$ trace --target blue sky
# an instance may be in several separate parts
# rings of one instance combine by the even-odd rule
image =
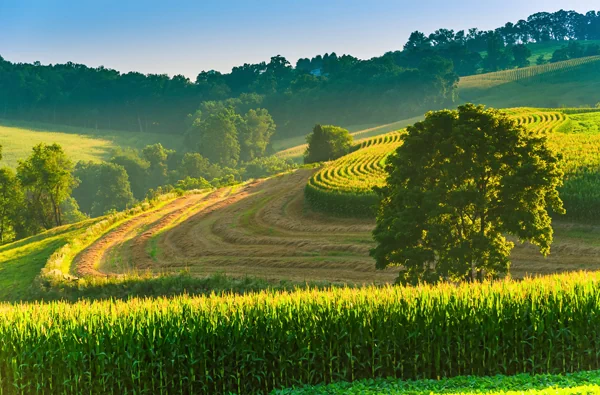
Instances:
[[[419,30],[428,33],[443,26],[457,30],[473,27],[491,29],[510,21],[522,19],[535,12],[571,9],[581,12],[600,8],[597,0],[420,0],[409,1],[373,0],[368,1],[342,0],[261,0],[163,0],[0,0],[0,55],[9,61],[22,62],[62,63],[69,61],[95,66],[102,65],[125,72],[133,70],[149,73],[183,74],[193,79],[200,71],[213,69],[228,72],[233,66],[266,60],[279,53],[294,63],[300,57],[309,57],[324,52],[349,53],[360,58],[367,58],[381,54],[389,50],[400,49],[412,31]]]

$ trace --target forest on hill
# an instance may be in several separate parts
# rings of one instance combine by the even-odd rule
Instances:
[[[185,134],[195,121],[190,115],[197,111],[201,103],[235,101],[245,103],[243,111],[264,109],[269,112],[277,126],[276,138],[304,135],[315,123],[348,124],[394,121],[444,106],[455,98],[458,76],[530,65],[531,50],[525,44],[556,42],[559,48],[552,57],[539,56],[537,63],[600,54],[600,47],[594,44],[578,46],[575,41],[600,39],[600,12],[591,11],[585,14],[562,10],[555,13],[537,13],[515,23],[510,22],[494,30],[483,31],[476,28],[458,32],[442,28],[428,35],[414,31],[402,51],[393,51],[368,60],[360,60],[350,55],[327,54],[298,60],[294,68],[284,56],[273,56],[270,61],[234,67],[230,73],[221,73],[213,70],[200,72],[194,81],[182,75],[172,77],[162,74],[123,73],[104,67],[91,67],[70,62],[52,65],[13,63],[0,57],[0,118],[15,119],[115,130]]]

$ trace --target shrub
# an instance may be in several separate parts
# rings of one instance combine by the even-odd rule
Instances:
[[[244,165],[245,168],[244,179],[253,179],[266,177],[291,170],[297,167],[291,160],[273,156],[267,157],[257,158],[249,162]]]
[[[308,146],[305,153],[304,164],[333,160],[349,153],[352,146],[353,139],[348,130],[336,126],[326,125],[316,125],[312,133],[307,136],[307,140]]]

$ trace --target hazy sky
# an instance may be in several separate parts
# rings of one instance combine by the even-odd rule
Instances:
[[[200,71],[213,69],[226,72],[236,65],[266,61],[273,55],[281,54],[293,63],[299,58],[333,51],[340,55],[346,53],[362,58],[380,55],[389,50],[401,49],[411,31],[420,30],[428,33],[443,26],[457,30],[473,27],[484,29],[496,28],[508,21],[516,21],[536,12],[572,9],[582,12],[600,8],[597,0],[417,0],[409,1],[373,0],[356,1],[352,0],[162,0],[0,0],[0,55],[13,62],[63,63],[69,61],[94,66],[102,65],[122,71],[138,71],[149,73],[183,74],[193,79]]]

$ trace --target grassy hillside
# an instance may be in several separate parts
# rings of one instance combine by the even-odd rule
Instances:
[[[334,203],[343,194],[348,202],[357,197],[371,199],[370,187],[383,181],[382,165],[386,157],[399,144],[397,132],[364,140],[357,151],[320,169],[302,169],[295,172],[237,186],[172,197],[153,207],[119,217],[108,226],[86,233],[86,240],[73,242],[80,248],[50,261],[51,254],[72,238],[78,238],[79,226],[0,247],[0,284],[5,291],[0,296],[5,299],[22,295],[42,268],[51,271],[57,269],[65,274],[120,280],[118,276],[142,273],[173,275],[185,271],[195,278],[224,274],[236,278],[259,278],[269,282],[290,281],[294,283],[317,282],[360,284],[391,283],[397,275],[397,268],[381,271],[376,270],[369,252],[374,245],[371,235],[374,224],[373,218],[343,218],[330,207],[323,213],[309,209],[318,206],[305,191],[307,183],[324,196],[331,195]],[[553,110],[518,108],[509,111],[521,123],[535,130],[548,132],[552,146],[564,154],[566,161],[567,180],[561,192],[571,220],[596,218],[599,212],[600,192],[597,169],[600,164],[600,113],[575,109]],[[545,259],[528,245],[517,245],[512,256],[512,274],[516,277],[535,274],[598,268],[600,264],[600,228],[591,224],[556,223],[553,255]],[[355,211],[350,204],[343,207],[344,214],[367,211],[363,205]]]
[[[358,125],[344,126],[352,135],[356,144],[361,144],[374,136],[378,136],[402,129],[423,119],[423,115],[387,124],[379,125]],[[283,158],[294,160],[296,162],[301,162],[304,153],[307,147],[306,141],[306,137],[296,137],[288,139],[273,142],[273,148],[277,151],[276,156]]]
[[[90,220],[71,225],[63,226],[41,234],[6,245],[0,246],[0,300],[13,300],[28,299],[27,293],[32,286],[35,279],[46,264],[51,255],[73,238],[81,234],[97,220]]]
[[[141,148],[149,144],[160,143],[170,149],[182,149],[183,142],[181,137],[162,134],[125,132],[121,131],[99,130],[28,122],[0,120],[0,143],[3,147],[4,163],[12,167],[16,166],[18,160],[24,158],[29,155],[33,146],[41,142],[49,144],[56,143],[61,144],[69,156],[73,161],[86,160],[99,161],[108,159],[112,151],[117,148]]]
[[[532,66],[536,65],[536,62],[539,56],[543,56],[547,62],[552,58],[554,52],[559,49],[563,47],[568,45],[568,42],[563,42],[549,41],[551,42],[531,43],[526,44],[531,51],[531,55],[528,59]],[[577,42],[584,46],[595,44],[600,45],[600,40],[578,40]],[[487,51],[480,52],[481,56],[485,57],[487,55]]]
[[[600,101],[600,56],[572,60],[539,66],[478,75],[461,78],[458,92],[460,101],[465,102],[483,103],[489,106],[504,108],[530,106],[551,108],[568,107],[593,106]]]

